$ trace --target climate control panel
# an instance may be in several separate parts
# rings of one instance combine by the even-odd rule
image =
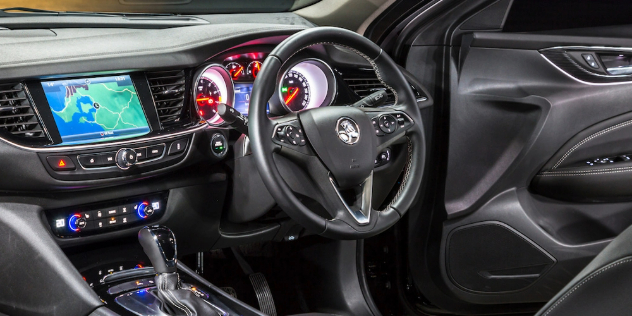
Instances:
[[[46,212],[49,223],[54,234],[59,237],[75,237],[91,235],[129,227],[146,225],[160,218],[165,211],[167,200],[167,193],[160,193],[147,196],[141,196],[106,202],[54,210],[47,210]]]

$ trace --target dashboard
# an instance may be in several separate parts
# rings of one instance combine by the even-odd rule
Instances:
[[[309,26],[308,22],[289,19],[282,25],[277,20],[250,24],[219,23],[178,27],[171,22],[170,27],[141,29],[81,28],[66,27],[49,30],[30,31],[26,37],[18,30],[7,30],[0,42],[7,49],[0,65],[0,162],[4,168],[0,183],[0,203],[23,203],[42,213],[45,227],[62,247],[72,247],[135,234],[139,225],[164,224],[172,228],[191,249],[232,246],[249,241],[279,239],[302,231],[285,216],[276,219],[275,202],[263,187],[248,151],[247,139],[229,127],[216,113],[218,104],[225,103],[247,116],[254,82],[269,53],[285,38]],[[331,46],[317,45],[297,53],[283,65],[276,79],[276,92],[266,105],[269,116],[274,117],[321,107],[349,105],[376,91],[385,89],[368,63],[354,54]],[[426,100],[425,92],[418,86],[413,86],[420,102]],[[90,53],[68,47],[92,47]],[[202,233],[189,234],[191,227],[198,227]],[[386,158],[396,160],[398,154],[394,151]],[[27,59],[20,51],[32,52]],[[119,23],[142,23],[136,20]],[[387,104],[395,99],[390,94]]]
[[[232,107],[244,115],[248,115],[251,94],[254,82],[268,53],[256,50],[224,57],[216,63],[210,64],[200,69],[195,77],[194,95],[196,112],[212,126],[221,126],[225,122],[216,114],[218,103],[224,103]],[[337,87],[336,78],[332,69],[325,61],[317,58],[301,58],[285,66],[284,70],[277,83],[278,89],[277,93],[268,105],[267,111],[278,115],[331,105],[337,95]]]

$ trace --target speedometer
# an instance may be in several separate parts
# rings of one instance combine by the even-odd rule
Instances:
[[[279,83],[279,98],[286,111],[294,112],[331,105],[336,93],[336,81],[332,69],[322,61],[317,59],[305,59],[291,66],[286,70]]]
[[[290,111],[294,112],[304,110],[309,103],[310,97],[310,86],[308,81],[305,76],[294,70],[290,70],[284,77],[281,84],[281,96],[284,103]]]
[[[223,120],[217,113],[217,107],[219,103],[224,103],[233,107],[234,97],[234,86],[229,73],[226,68],[214,64],[200,70],[198,73],[193,93],[192,93],[198,116],[210,124],[215,126],[223,124]]]

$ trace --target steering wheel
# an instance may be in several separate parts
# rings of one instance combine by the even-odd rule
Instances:
[[[287,38],[273,50],[263,64],[253,86],[249,111],[249,133],[252,152],[258,170],[266,187],[281,208],[293,219],[307,229],[324,236],[336,239],[359,239],[376,235],[394,225],[405,213],[411,205],[419,189],[422,179],[425,156],[425,140],[420,112],[414,95],[409,84],[392,59],[377,45],[355,32],[333,27],[316,27],[299,32]],[[279,118],[269,119],[266,110],[266,104],[275,92],[278,75],[284,63],[301,50],[319,44],[340,46],[356,53],[364,58],[370,63],[378,78],[395,95],[395,105],[386,107],[372,108],[344,106],[330,106],[294,113]],[[407,142],[407,159],[399,185],[387,206],[377,211],[372,204],[374,163],[378,153],[397,142]],[[376,129],[387,120],[393,130],[378,137]],[[398,121],[393,126],[393,117]]]

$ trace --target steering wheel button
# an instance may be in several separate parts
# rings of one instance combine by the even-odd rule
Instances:
[[[393,133],[395,131],[397,124],[397,120],[391,115],[384,115],[379,118],[379,126],[382,131],[387,134]]]

